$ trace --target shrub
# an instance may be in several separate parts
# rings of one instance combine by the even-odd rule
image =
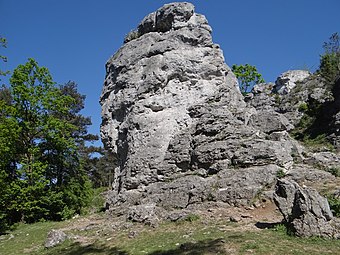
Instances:
[[[301,112],[307,112],[308,111],[308,107],[307,103],[304,102],[300,104],[298,108],[298,111]]]
[[[198,215],[194,214],[189,214],[185,219],[185,221],[191,222],[199,220],[200,218]]]
[[[339,198],[334,195],[330,195],[327,197],[330,207],[330,208],[332,212],[335,217],[340,217],[340,198]]]
[[[260,83],[264,83],[265,82],[262,76],[257,70],[255,66],[252,66],[248,64],[242,65],[238,65],[234,64],[232,67],[232,70],[237,78],[239,82],[239,86],[241,91],[243,94],[248,93],[253,86]]]
[[[284,178],[286,175],[284,171],[282,170],[284,169],[279,169],[276,174],[277,178]]]
[[[329,168],[328,172],[329,172],[333,175],[337,177],[340,177],[340,167],[333,167]]]
[[[317,72],[323,76],[328,82],[333,83],[340,73],[340,38],[338,33],[333,33],[329,39],[329,41],[324,43],[323,47],[325,51],[323,55],[321,55],[320,62],[319,70]]]
[[[124,43],[126,43],[135,39],[139,38],[140,36],[139,32],[137,31],[139,30],[133,30],[129,32],[124,39]]]

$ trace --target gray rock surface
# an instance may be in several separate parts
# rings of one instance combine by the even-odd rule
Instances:
[[[336,229],[332,224],[333,216],[326,198],[321,196],[316,190],[306,187],[305,188],[301,187],[295,182],[282,179],[277,181],[277,183],[275,187],[274,200],[279,209],[282,214],[287,225],[293,232],[296,236],[307,237],[316,236],[329,238],[338,237],[339,229]]]
[[[120,161],[120,165],[115,171],[115,181],[107,203],[118,204],[155,203],[160,206],[185,208],[190,204],[215,199],[233,203],[238,199],[244,203],[252,199],[262,187],[273,182],[276,172],[266,165],[276,164],[283,167],[289,166],[293,159],[291,155],[295,147],[289,139],[267,139],[265,135],[290,129],[289,124],[280,114],[271,119],[270,115],[260,114],[253,108],[246,109],[246,105],[238,88],[237,80],[224,61],[222,53],[218,46],[212,42],[211,30],[204,16],[193,12],[193,5],[186,3],[177,3],[164,6],[144,19],[138,27],[138,37],[127,41],[121,49],[107,62],[107,74],[101,98],[103,122],[101,128],[102,140],[107,148],[116,153]],[[267,177],[260,175],[259,179],[268,181],[251,185],[238,176],[240,172],[232,167],[253,168],[241,170],[243,174],[253,176],[254,166],[259,166]],[[211,190],[220,177],[213,176],[221,171],[221,175],[227,175],[231,182],[219,183],[219,192]],[[237,195],[231,186],[228,190],[227,185],[237,185],[241,193]],[[270,119],[270,123],[263,122]]]
[[[308,135],[315,138],[319,135],[324,135],[331,144],[339,150],[340,146],[340,79],[334,83],[330,83],[321,76],[316,74],[310,75],[305,71],[305,75],[302,75],[300,81],[294,83],[288,91],[284,85],[283,86],[286,75],[280,76],[274,86],[272,83],[264,84],[260,84],[255,86],[250,94],[246,96],[245,100],[250,107],[254,107],[259,113],[264,112],[275,112],[283,116],[290,123],[289,128],[303,125],[311,119],[313,120],[308,129]],[[300,73],[300,70],[293,70],[283,74]],[[283,87],[285,92],[282,92]]]
[[[47,235],[47,239],[46,239],[44,247],[46,248],[50,248],[62,243],[63,242],[68,238],[66,234],[63,231],[59,230],[51,230]]]
[[[274,84],[260,84],[255,86],[251,95],[245,99],[239,91],[237,79],[225,63],[221,49],[212,42],[211,29],[204,15],[195,13],[193,5],[188,3],[174,3],[165,5],[155,12],[146,16],[135,30],[126,36],[124,44],[106,63],[106,76],[101,96],[102,114],[101,137],[106,148],[118,156],[119,165],[115,170],[112,190],[107,195],[107,206],[111,212],[115,212],[117,207],[125,207],[124,211],[133,220],[139,221],[152,214],[146,205],[153,205],[157,208],[174,209],[187,209],[197,204],[208,202],[223,202],[233,206],[247,205],[265,189],[274,185],[278,173],[294,169],[294,162],[304,161],[304,149],[287,133],[294,127],[294,122],[277,103],[283,101],[284,95],[273,96]],[[291,112],[297,112],[296,107]]]
[[[281,74],[277,79],[275,83],[274,90],[276,93],[283,94],[287,94],[295,87],[298,82],[302,82],[302,81],[307,78],[312,74],[308,71],[302,70],[290,70]]]
[[[299,183],[308,183],[312,184],[313,183],[315,184],[322,183],[325,185],[329,184],[335,181],[336,177],[329,172],[322,170],[321,170],[316,167],[312,165],[302,164],[296,164],[286,173],[286,177]]]
[[[325,152],[318,152],[314,153],[306,160],[309,164],[318,166],[321,168],[329,170],[333,168],[339,168],[340,166],[340,156],[335,153],[327,151],[323,151]]]
[[[154,226],[156,226],[159,220],[159,219],[157,215],[157,209],[155,205],[156,204],[145,204],[147,205],[143,205],[131,206],[127,214],[127,219],[136,222],[143,223],[147,225]]]

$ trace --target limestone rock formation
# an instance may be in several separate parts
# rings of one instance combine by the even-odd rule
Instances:
[[[275,186],[274,200],[283,216],[287,225],[297,236],[308,237],[314,236],[325,237],[338,237],[340,231],[332,224],[333,216],[326,198],[319,195],[319,193],[315,190],[307,187],[303,188],[299,186],[296,182],[282,179],[277,181],[276,188]]]
[[[276,93],[283,94],[287,94],[295,87],[297,82],[301,82],[312,74],[308,71],[302,70],[289,70],[289,71],[282,73],[277,79],[275,83],[274,90]]]
[[[321,76],[317,74],[310,75],[307,71],[293,70],[285,73],[278,78],[275,84],[271,83],[265,84],[259,84],[255,86],[252,91],[245,99],[249,107],[253,107],[258,111],[274,112],[282,116],[288,120],[288,130],[290,130],[302,127],[301,133],[302,137],[307,132],[310,137],[315,138],[321,134],[336,148],[340,150],[340,78],[332,84]],[[287,74],[302,74],[304,75],[291,76],[292,80],[283,78],[290,76]],[[295,81],[294,86],[286,85]],[[309,123],[308,129],[304,124]],[[289,91],[285,88],[290,86]]]
[[[128,35],[123,46],[106,64],[107,74],[101,97],[103,119],[101,129],[102,140],[107,148],[117,154],[120,164],[115,171],[113,190],[109,195],[108,204],[112,206],[123,204],[135,205],[140,204],[153,204],[167,208],[185,208],[192,204],[199,203],[209,200],[226,202],[232,204],[245,204],[255,197],[258,191],[274,182],[280,167],[288,167],[294,158],[290,157],[296,145],[284,135],[289,125],[285,119],[277,115],[267,124],[262,124],[271,117],[264,114],[260,114],[253,108],[247,108],[238,87],[237,79],[226,64],[219,46],[212,42],[211,29],[205,17],[194,12],[194,5],[187,3],[175,3],[166,5],[145,17],[136,30]],[[268,139],[268,134],[274,138]]]
[[[116,173],[115,189],[118,193],[122,189],[130,190],[143,187],[155,182],[167,180],[177,173],[183,172],[183,168],[190,163],[191,140],[189,136],[195,124],[189,113],[190,107],[205,103],[208,99],[212,101],[221,99],[230,101],[230,111],[244,105],[241,95],[237,90],[237,83],[235,77],[224,63],[222,54],[218,46],[212,43],[211,36],[211,30],[204,16],[194,13],[194,6],[188,3],[167,4],[158,11],[147,16],[138,27],[138,38],[126,43],[107,63],[107,74],[101,98],[103,121],[101,130],[104,143],[114,152],[118,154],[121,164]],[[181,147],[179,152],[176,147]]]
[[[276,98],[271,95],[275,85],[266,86],[262,84],[255,86],[252,94],[245,99],[240,92],[236,77],[225,63],[221,49],[212,42],[211,28],[203,15],[195,13],[193,4],[187,3],[172,3],[164,6],[144,18],[135,30],[128,34],[123,45],[106,63],[106,76],[100,101],[102,108],[101,138],[105,146],[118,157],[119,165],[115,170],[112,191],[108,192],[107,206],[111,212],[123,212],[133,219],[139,221],[147,221],[159,218],[158,209],[188,209],[198,204],[208,202],[223,202],[232,206],[247,205],[266,188],[273,186],[279,173],[290,173],[295,178],[301,178],[300,168],[294,166],[294,162],[304,162],[304,148],[291,138],[288,132],[293,129],[296,121],[301,117],[280,110]],[[290,113],[296,113],[297,105]],[[279,95],[281,102],[284,95]]]

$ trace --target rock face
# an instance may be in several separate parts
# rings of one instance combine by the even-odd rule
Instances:
[[[277,79],[275,83],[274,90],[276,93],[283,94],[287,94],[295,87],[297,82],[301,82],[312,74],[308,71],[302,70],[291,70],[281,74]]]
[[[112,191],[108,193],[107,206],[111,212],[124,213],[133,220],[144,222],[152,222],[158,218],[158,209],[189,209],[197,204],[208,202],[222,202],[232,205],[247,205],[266,188],[273,186],[279,173],[299,169],[294,166],[294,160],[301,163],[304,159],[302,147],[290,137],[289,132],[294,126],[293,115],[285,114],[277,105],[276,99],[271,96],[275,85],[266,86],[262,83],[255,87],[251,96],[245,101],[239,90],[236,77],[225,63],[222,52],[218,46],[212,42],[211,29],[205,17],[194,12],[194,5],[187,3],[175,3],[165,5],[158,10],[146,16],[135,30],[128,34],[124,41],[124,45],[106,63],[106,77],[101,96],[102,114],[101,136],[105,147],[117,156],[120,165],[115,169]],[[294,178],[302,178],[299,174],[293,171]]]
[[[291,155],[296,146],[289,138],[286,131],[289,125],[285,118],[277,115],[273,117],[258,112],[253,108],[247,108],[238,87],[237,79],[226,64],[219,46],[212,42],[211,29],[205,17],[194,12],[194,5],[187,3],[176,3],[166,5],[145,17],[136,30],[128,35],[123,46],[106,64],[107,73],[101,97],[102,117],[101,136],[106,147],[117,154],[120,164],[115,173],[113,189],[108,198],[109,208],[122,204],[134,205],[143,204],[154,204],[166,208],[186,208],[193,204],[208,201],[222,201],[232,204],[247,204],[264,187],[274,182],[276,174],[281,167],[288,167],[293,161]]]
[[[210,98],[217,96],[221,97],[228,93],[230,101],[230,108],[244,105],[242,98],[236,89],[237,85],[236,79],[225,64],[219,47],[211,42],[211,30],[203,15],[194,14],[194,7],[187,3],[166,5],[158,11],[147,16],[138,27],[139,37],[125,44],[107,63],[107,74],[101,99],[103,111],[102,137],[107,146],[117,153],[121,162],[121,171],[119,175],[124,174],[117,184],[118,189],[122,185],[128,189],[136,188],[140,185],[147,185],[156,181],[163,180],[169,173],[174,174],[176,170],[181,171],[179,165],[183,165],[189,162],[190,141],[186,137],[180,138],[180,145],[174,144],[172,141],[183,134],[188,134],[193,124],[193,120],[189,113],[190,107],[205,103]],[[169,158],[169,153],[177,153],[174,146],[181,146],[182,151],[177,156],[176,162]],[[168,169],[169,164],[175,171]]]
[[[326,198],[319,195],[319,194],[316,190],[309,188],[302,188],[295,182],[281,179],[277,181],[276,188],[275,186],[274,200],[282,214],[287,225],[297,236],[306,237],[316,236],[323,237],[338,237],[339,233],[339,229],[336,229],[332,224],[333,215],[330,210],[328,202]]]
[[[300,134],[296,132],[297,136],[307,136],[314,138],[320,136],[324,136],[336,149],[340,150],[340,79],[332,83],[326,80],[321,76],[317,74],[310,75],[307,71],[293,70],[283,74],[277,79],[276,84],[271,83],[265,84],[259,84],[255,86],[252,91],[245,99],[248,105],[255,108],[260,111],[274,112],[285,117],[288,121],[289,125],[289,130],[298,128],[302,128]],[[289,83],[294,83],[294,86],[290,86]],[[295,76],[292,74],[302,74]],[[305,126],[308,122],[308,127]]]

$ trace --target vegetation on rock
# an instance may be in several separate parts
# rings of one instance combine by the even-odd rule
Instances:
[[[303,87],[305,84],[299,84],[295,92],[300,93],[307,90],[308,92],[308,97],[305,102],[300,103],[298,107],[299,112],[303,113],[302,117],[292,133],[294,137],[305,142],[306,146],[317,148],[326,148],[330,150],[334,150],[334,143],[330,137],[334,136],[336,129],[334,125],[336,123],[335,114],[340,110],[337,101],[339,96],[339,92],[337,92],[337,83],[339,83],[340,67],[340,54],[339,37],[338,33],[334,33],[323,46],[325,52],[320,57],[320,61],[319,68],[314,75],[314,79],[316,79],[316,87]],[[321,76],[321,78],[317,78],[317,76]]]
[[[257,84],[265,82],[261,74],[259,73],[258,72],[256,67],[248,64],[242,65],[238,65],[234,64],[232,67],[233,72],[236,76],[239,82],[239,86],[242,93],[246,93],[249,92],[252,87]]]
[[[334,195],[329,195],[327,198],[332,212],[335,217],[340,217],[340,197],[333,194]]]
[[[321,55],[320,59],[320,63],[319,70],[316,72],[321,74],[328,82],[333,83],[339,75],[340,73],[340,38],[338,33],[333,33],[330,37],[328,42],[324,42],[323,49],[324,47],[324,54]]]

